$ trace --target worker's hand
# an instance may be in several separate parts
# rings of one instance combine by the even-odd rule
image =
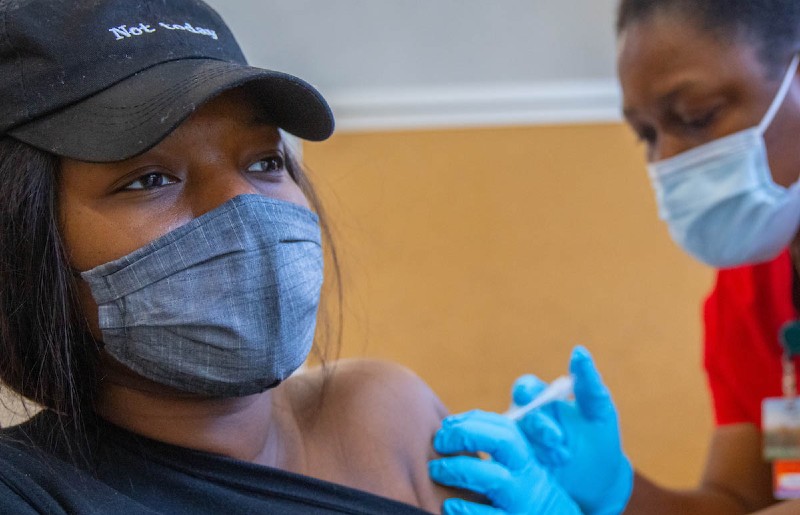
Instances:
[[[633,469],[622,449],[617,412],[610,395],[599,374],[588,351],[579,346],[573,352],[570,362],[570,371],[574,378],[575,401],[557,401],[532,412],[521,419],[518,424],[534,448],[534,453],[542,464],[549,469],[559,483],[587,515],[607,515],[621,513],[629,500],[633,485]],[[520,406],[529,402],[545,385],[535,376],[522,376],[515,384],[513,391],[514,402]]]
[[[471,502],[461,499],[448,499],[443,503],[442,513],[446,515],[521,514],[527,515],[540,514],[581,515],[579,508],[555,482],[547,471],[536,460],[528,443],[516,423],[499,414],[480,411],[473,411],[445,418],[440,429],[434,437],[434,448],[441,454],[473,453],[486,452],[492,459],[484,459],[464,455],[443,458],[429,462],[429,472],[433,480],[444,485],[470,490],[484,496],[491,502],[492,506]]]

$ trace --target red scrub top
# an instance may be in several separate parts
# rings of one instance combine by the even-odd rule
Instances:
[[[796,319],[797,315],[792,299],[793,272],[790,254],[786,251],[771,262],[719,271],[715,288],[707,299],[704,306],[705,340],[704,361],[708,382],[713,398],[716,421],[718,425],[751,422],[761,427],[761,402],[764,398],[781,396],[782,369],[781,364],[782,349],[778,337],[781,326],[788,321]]]

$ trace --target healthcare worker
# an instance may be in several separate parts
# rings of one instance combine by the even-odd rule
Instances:
[[[586,513],[704,514],[709,513],[800,513],[800,500],[778,500],[798,497],[796,478],[800,468],[798,439],[765,439],[763,423],[778,415],[790,423],[800,423],[800,410],[791,409],[795,386],[799,310],[800,222],[800,81],[797,70],[800,47],[800,3],[795,0],[622,0],[618,15],[618,70],[623,92],[625,118],[646,147],[649,170],[660,213],[675,241],[690,255],[719,270],[715,287],[704,304],[705,366],[717,422],[700,486],[692,490],[676,491],[662,488],[638,473],[634,475],[622,449],[615,408],[586,350],[576,349],[569,367],[575,378],[575,402],[559,402],[529,415],[519,423],[534,450],[529,466],[546,466]],[[434,443],[448,451],[480,450],[478,443],[512,452],[516,443],[507,427],[502,430],[475,422],[491,415],[475,412],[459,416],[457,432],[447,418]],[[504,483],[503,473],[491,474],[474,462],[451,463],[447,474],[431,466],[432,476],[446,483],[484,492]],[[524,403],[544,386],[535,376],[522,377],[515,386],[514,401]],[[515,495],[531,495],[520,483]],[[455,509],[449,513],[480,513]]]

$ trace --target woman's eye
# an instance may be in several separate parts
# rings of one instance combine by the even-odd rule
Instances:
[[[247,169],[248,172],[261,173],[271,173],[280,172],[285,169],[285,164],[284,159],[280,156],[271,156],[259,160],[250,165]]]
[[[171,176],[161,173],[149,173],[138,178],[121,189],[129,191],[132,190],[148,190],[157,188],[177,183],[177,179]]]

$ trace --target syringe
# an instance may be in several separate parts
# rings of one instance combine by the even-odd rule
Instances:
[[[571,375],[559,377],[553,381],[538,395],[527,404],[520,406],[514,406],[504,413],[503,415],[515,421],[521,418],[531,411],[544,405],[557,400],[566,400],[573,395],[574,379]]]

